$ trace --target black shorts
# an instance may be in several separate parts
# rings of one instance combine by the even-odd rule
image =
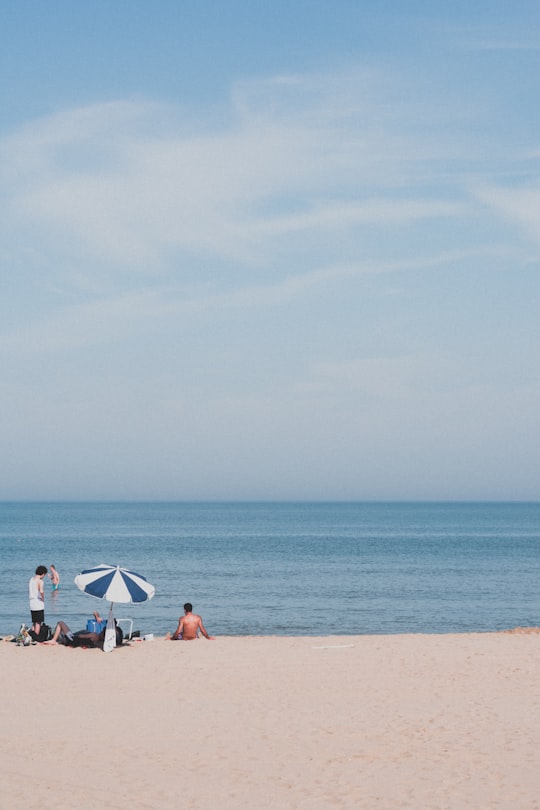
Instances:
[[[33,623],[40,623],[40,624],[44,622],[44,609],[40,610],[31,610],[31,618]]]

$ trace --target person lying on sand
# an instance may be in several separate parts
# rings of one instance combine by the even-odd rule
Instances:
[[[214,637],[210,636],[203,624],[201,616],[192,613],[192,603],[184,603],[184,616],[180,617],[177,628],[172,636],[166,636],[172,640],[194,640],[198,638],[199,630],[207,640],[214,640]]]
[[[65,622],[59,621],[56,626],[52,639],[43,643],[47,645],[55,645],[59,644],[67,646],[79,646],[96,647],[102,649],[104,644],[106,627],[99,633],[83,630],[72,632]],[[123,633],[120,627],[116,623],[116,642],[117,646],[121,645],[123,641]]]

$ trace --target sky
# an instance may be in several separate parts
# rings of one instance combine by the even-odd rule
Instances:
[[[540,7],[536,2],[404,0],[212,0],[12,1],[2,0],[0,25],[0,500],[536,500],[540,495],[538,464],[540,397],[539,270],[540,236]]]

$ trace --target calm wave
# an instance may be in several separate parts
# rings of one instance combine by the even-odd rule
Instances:
[[[46,582],[46,621],[51,624],[61,617],[77,630],[96,608],[106,612],[106,605],[80,593],[72,582],[78,571],[102,562],[121,565],[142,574],[157,587],[154,600],[139,606],[115,606],[117,617],[133,616],[136,629],[159,634],[174,629],[184,601],[192,601],[210,631],[217,635],[319,635],[370,633],[493,631],[519,625],[540,624],[540,503],[0,503],[0,547],[2,554],[0,593],[0,634],[15,633],[21,621],[29,621],[27,582],[38,564],[55,564],[63,579],[57,595]]]

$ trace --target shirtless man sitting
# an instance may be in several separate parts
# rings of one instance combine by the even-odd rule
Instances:
[[[192,613],[192,603],[184,603],[184,616],[180,617],[177,629],[169,640],[194,640],[198,638],[199,630],[207,640],[214,640],[214,637],[210,636],[203,625],[202,619],[199,615]]]

